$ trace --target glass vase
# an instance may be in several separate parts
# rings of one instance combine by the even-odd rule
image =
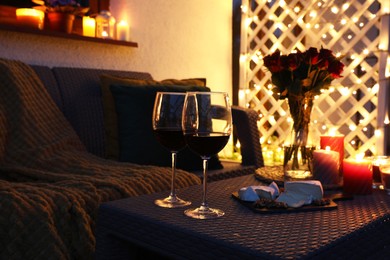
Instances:
[[[302,96],[290,95],[288,97],[288,101],[290,112],[293,122],[292,138],[288,144],[284,145],[284,159],[283,163],[284,169],[284,180],[287,181],[311,179],[312,177],[312,154],[316,147],[308,144],[309,128],[310,120],[313,104],[313,95],[307,94]]]

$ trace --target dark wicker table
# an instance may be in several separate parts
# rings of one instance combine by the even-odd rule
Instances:
[[[231,193],[242,187],[259,183],[253,175],[249,175],[210,183],[208,191],[209,205],[225,210],[226,215],[221,218],[209,220],[197,220],[186,217],[183,213],[183,208],[167,209],[157,207],[152,202],[157,198],[163,197],[167,193],[135,197],[102,204],[99,210],[97,233],[96,259],[128,259],[134,256],[134,246],[140,247],[164,257],[179,259],[243,259],[247,258],[276,259],[330,259],[390,259],[390,197],[383,191],[374,191],[372,195],[356,196],[351,200],[337,201],[338,209],[304,212],[264,214],[254,212],[231,197]],[[201,186],[194,186],[178,192],[181,198],[191,200],[195,206],[199,205],[201,197]]]

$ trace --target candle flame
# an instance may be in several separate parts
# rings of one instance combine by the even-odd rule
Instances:
[[[356,154],[355,158],[357,159],[355,160],[362,161],[365,155],[364,153],[358,153],[360,154]]]

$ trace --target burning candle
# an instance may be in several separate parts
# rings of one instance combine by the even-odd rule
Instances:
[[[339,153],[339,159],[340,171],[341,173],[343,168],[344,150],[344,135],[330,135],[328,136],[321,136],[320,139],[320,145],[321,149],[325,149],[326,147],[330,147],[330,150],[335,151]]]
[[[382,165],[389,164],[390,162],[390,157],[386,156],[376,156],[368,158],[372,160],[372,164],[373,180],[373,186],[374,188],[378,188],[380,185],[382,181],[380,172],[379,167]]]
[[[94,37],[95,37],[95,30],[96,26],[95,19],[88,16],[84,16],[83,19],[83,36]]]
[[[383,164],[385,165],[381,165],[379,169],[380,169],[382,184],[383,184],[384,188],[388,195],[390,195],[390,164]]]
[[[364,155],[359,155],[354,159],[345,159],[343,163],[344,170],[343,168],[344,183],[343,188],[345,193],[352,194],[372,194],[372,179],[371,160],[364,159]]]
[[[117,24],[117,40],[125,41],[129,41],[129,26],[127,22],[123,20]]]
[[[324,185],[339,184],[340,179],[339,178],[339,165],[340,167],[339,158],[339,153],[335,151],[331,151],[329,146],[324,150],[317,150],[313,151],[313,175],[314,179],[318,180]]]
[[[43,11],[30,8],[18,8],[17,10],[16,8],[16,13],[18,24],[28,27],[30,27],[42,30],[44,25],[44,18],[45,14]]]

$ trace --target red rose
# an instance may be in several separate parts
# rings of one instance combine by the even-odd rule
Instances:
[[[264,64],[271,72],[272,73],[281,71],[283,68],[281,62],[281,58],[280,51],[278,50],[271,55],[270,55],[267,56],[263,58]]]
[[[328,67],[328,71],[333,78],[340,78],[342,77],[341,74],[343,72],[344,64],[338,60],[336,59],[331,60]]]
[[[330,62],[335,59],[334,54],[333,56],[332,51],[327,49],[321,48],[318,57],[318,62],[317,66],[321,69],[326,69],[329,65]]]
[[[317,64],[319,58],[319,54],[316,48],[312,47],[308,49],[304,54],[306,58],[306,62],[313,65]]]
[[[300,54],[296,53],[292,53],[287,56],[287,67],[292,71],[296,70],[299,67],[300,63]]]

